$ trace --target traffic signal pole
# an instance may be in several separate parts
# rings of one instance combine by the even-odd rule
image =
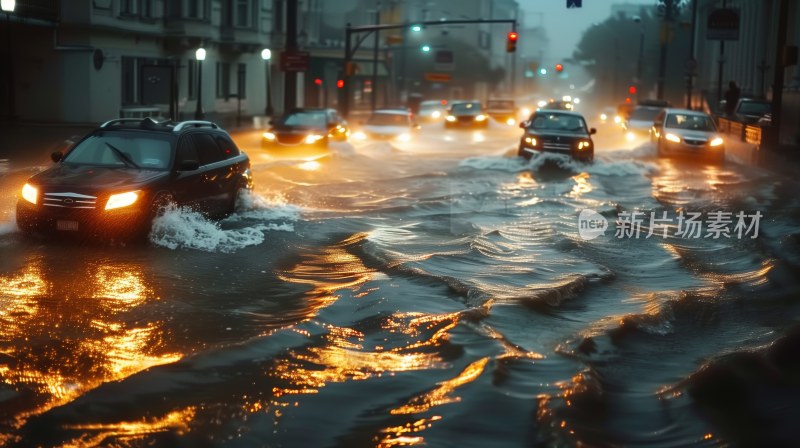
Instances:
[[[353,27],[348,22],[345,32],[344,72],[343,77],[344,84],[342,88],[341,109],[341,113],[345,118],[349,118],[351,94],[351,77],[355,71],[353,60],[355,53],[363,42],[369,35],[369,33],[387,30],[406,28],[412,26],[410,23],[377,25]],[[457,19],[459,20],[429,21],[416,22],[412,25],[425,26],[438,26],[460,24],[495,23],[509,23],[512,27],[512,31],[516,31],[516,19]],[[354,44],[352,43],[353,34],[364,33]],[[375,93],[377,86],[373,84],[372,88]]]

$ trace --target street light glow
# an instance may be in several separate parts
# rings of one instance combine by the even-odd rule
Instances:
[[[14,12],[15,8],[15,0],[0,0],[0,9],[5,12],[9,13]]]
[[[431,47],[429,45],[425,45],[422,47],[422,51],[425,52],[429,52],[431,51]]]
[[[206,50],[203,48],[198,48],[196,51],[195,55],[197,60],[200,61],[201,61],[205,60],[206,56]]]
[[[270,60],[271,58],[271,50],[267,48],[266,48],[261,51],[261,56],[263,60]]]
[[[541,68],[539,71],[539,72],[541,75],[545,75],[547,74],[547,70],[545,68]]]
[[[422,26],[418,25],[413,25],[411,28],[412,31],[416,32],[420,32],[422,30]]]

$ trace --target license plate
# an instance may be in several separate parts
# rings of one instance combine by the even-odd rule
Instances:
[[[62,231],[78,231],[78,222],[76,221],[58,220],[56,224],[57,224],[57,230]]]

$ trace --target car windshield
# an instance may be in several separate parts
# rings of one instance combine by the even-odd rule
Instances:
[[[740,103],[738,113],[742,114],[753,115],[763,115],[770,112],[771,104],[769,103],[757,101],[744,101]]]
[[[481,109],[479,103],[460,103],[452,105],[452,113],[465,115],[468,114],[476,114],[480,113]]]
[[[487,109],[509,110],[514,109],[515,105],[514,106],[514,101],[510,100],[492,100],[487,103]]]
[[[297,126],[308,127],[321,128],[326,126],[326,116],[324,112],[296,112],[285,116],[282,123],[287,126]]]
[[[403,126],[409,126],[410,124],[408,115],[404,114],[376,113],[372,115],[368,120],[366,124],[371,125]]]
[[[656,117],[657,117],[661,110],[660,108],[641,107],[637,107],[631,112],[630,120],[643,121],[654,121]]]
[[[150,133],[114,131],[112,132],[99,132],[92,135],[81,142],[66,155],[63,162],[68,164],[134,168],[156,170],[165,170],[169,168],[172,157],[172,147],[173,139],[171,135],[162,135]]]
[[[529,128],[536,130],[550,130],[576,132],[586,130],[586,126],[584,121],[581,117],[577,116],[561,114],[537,114],[531,123]]]
[[[669,114],[665,123],[665,128],[682,129],[704,131],[715,131],[715,126],[713,121],[709,116],[690,114]]]

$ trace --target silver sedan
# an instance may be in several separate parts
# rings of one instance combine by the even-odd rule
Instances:
[[[659,156],[678,155],[688,155],[720,161],[724,160],[725,146],[724,138],[717,130],[714,120],[707,114],[703,112],[679,109],[665,109],[656,117],[652,129],[652,137],[655,142]]]

